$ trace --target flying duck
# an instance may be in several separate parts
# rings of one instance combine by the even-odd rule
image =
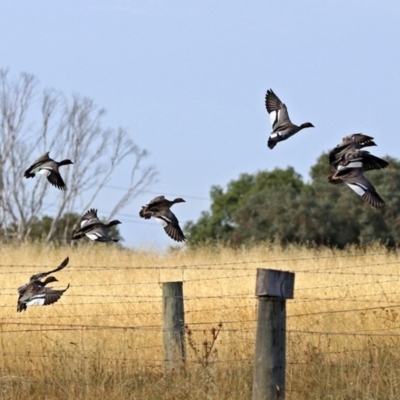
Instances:
[[[370,136],[366,135],[362,133],[355,133],[346,136],[342,138],[342,143],[337,146],[341,146],[354,143],[361,146],[362,147],[372,146],[376,146],[376,144],[373,140],[374,138]]]
[[[25,171],[24,176],[26,178],[34,178],[38,174],[45,175],[50,183],[57,188],[65,191],[67,188],[59,172],[59,167],[65,165],[73,164],[72,160],[66,159],[59,162],[54,160],[49,157],[49,152],[47,152],[40,157]]]
[[[110,237],[107,231],[107,228],[122,223],[118,220],[113,220],[106,224],[100,221],[97,216],[97,209],[90,209],[82,216],[80,224],[80,229],[72,232],[71,240],[80,239],[85,236],[94,241],[103,242],[107,242],[111,241],[118,242],[119,239],[114,239]]]
[[[278,142],[285,140],[292,136],[301,130],[307,128],[314,127],[314,125],[308,122],[304,123],[299,126],[296,125],[291,122],[288,113],[286,105],[281,102],[281,101],[271,89],[269,89],[266,94],[265,101],[266,108],[270,116],[272,127],[272,132],[269,137],[268,142],[268,146],[271,150],[275,147]]]
[[[347,168],[334,171],[329,175],[328,180],[330,183],[335,184],[339,183],[342,181],[360,196],[368,203],[377,208],[383,208],[385,204],[384,200],[379,196],[374,187],[366,178],[363,172],[363,168]]]
[[[373,155],[367,151],[350,147],[341,151],[339,154],[333,155],[330,153],[329,157],[332,167],[336,169],[361,168],[366,171],[377,169],[382,169],[387,168],[389,164],[387,161]]]
[[[144,206],[143,206],[139,213],[140,217],[145,219],[149,219],[152,217],[162,225],[167,235],[177,242],[181,242],[187,240],[183,233],[179,225],[179,222],[175,215],[171,212],[170,207],[176,203],[185,202],[185,200],[181,198],[177,198],[171,201],[164,198],[164,196],[157,196]]]
[[[71,286],[68,284],[67,288],[63,290],[56,290],[45,286],[49,283],[58,281],[55,277],[51,276],[47,277],[43,282],[41,279],[52,273],[60,270],[67,266],[69,261],[68,256],[57,268],[48,272],[41,273],[31,276],[30,281],[22,286],[18,288],[19,296],[17,306],[17,312],[21,312],[27,309],[28,306],[39,305],[37,306],[49,305],[58,301],[64,292]]]
[[[329,154],[329,161],[331,165],[337,168],[335,165],[339,164],[342,159],[346,153],[351,149],[358,150],[365,147],[372,146],[376,146],[376,144],[373,140],[374,138],[370,136],[359,133],[355,133],[342,138],[342,142],[335,147]]]

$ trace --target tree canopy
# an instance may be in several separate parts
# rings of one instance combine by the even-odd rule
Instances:
[[[229,182],[226,190],[219,186],[213,186],[210,193],[212,202],[210,211],[204,211],[196,222],[188,222],[184,228],[190,245],[219,242],[234,246],[256,241],[273,240],[282,244],[293,243],[337,246],[341,248],[351,244],[362,244],[377,240],[392,246],[400,240],[400,197],[398,193],[397,186],[400,181],[400,161],[392,157],[385,157],[390,164],[386,170],[368,171],[366,175],[386,203],[386,207],[382,210],[376,209],[363,201],[360,197],[344,184],[332,185],[327,182],[327,176],[330,170],[327,153],[323,153],[312,167],[310,173],[311,181],[305,183],[300,175],[291,167],[240,175],[238,179]]]

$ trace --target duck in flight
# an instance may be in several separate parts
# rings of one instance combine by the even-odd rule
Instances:
[[[97,214],[97,209],[90,209],[82,216],[80,224],[80,229],[72,232],[71,240],[75,240],[80,239],[85,236],[94,241],[101,242],[107,242],[111,241],[118,242],[119,238],[112,238],[109,234],[107,228],[122,223],[118,220],[113,220],[108,223],[103,223],[98,219]]]
[[[352,168],[346,169],[340,169],[335,172],[333,172],[329,175],[328,180],[330,183],[335,184],[343,182],[359,195],[362,199],[376,208],[382,208],[386,206],[384,201],[377,192],[373,185],[372,185],[364,175],[364,172],[362,168]]]
[[[33,163],[24,173],[24,178],[33,178],[37,175],[43,175],[47,177],[47,179],[52,185],[61,190],[68,190],[61,176],[59,171],[59,167],[65,165],[73,164],[72,160],[66,159],[58,162],[49,157],[49,152],[47,152],[41,156],[33,162]]]
[[[52,304],[58,301],[64,292],[71,286],[68,284],[67,288],[63,290],[57,290],[50,287],[46,287],[47,284],[59,281],[53,276],[48,276],[50,274],[61,270],[67,266],[69,261],[68,257],[56,268],[48,272],[40,273],[31,276],[30,281],[22,286],[18,288],[19,298],[18,296],[17,312],[21,312],[27,309],[28,306],[43,306]],[[43,281],[40,280],[46,276],[48,277]]]
[[[336,146],[329,154],[329,161],[332,166],[337,169],[340,164],[347,158],[353,154],[357,154],[357,151],[365,147],[376,146],[376,144],[373,140],[374,138],[370,136],[360,133],[356,133],[344,137],[341,143]],[[364,157],[364,159],[366,162],[368,157]],[[366,152],[363,154],[367,156]],[[379,159],[380,160],[386,162],[386,161]],[[373,169],[378,169],[376,168],[370,168]],[[363,153],[358,153],[359,155]],[[373,156],[374,157],[377,159],[377,157]]]
[[[163,196],[157,196],[144,206],[143,206],[139,213],[140,217],[147,219],[153,218],[162,225],[167,235],[177,242],[181,242],[187,240],[181,229],[179,225],[179,221],[175,215],[170,209],[172,205],[176,203],[185,202],[185,200],[181,198],[177,198],[173,200],[168,200]]]
[[[292,123],[289,117],[287,107],[277,96],[272,89],[269,89],[266,94],[265,101],[266,108],[271,120],[272,130],[268,140],[268,148],[273,149],[278,142],[285,140],[289,138],[304,128],[310,128],[315,126],[309,122],[305,122],[299,126]]]

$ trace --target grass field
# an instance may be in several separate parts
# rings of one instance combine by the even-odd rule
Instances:
[[[113,246],[89,243],[85,246],[50,249],[40,245],[3,246],[0,268],[2,278],[0,308],[0,399],[228,399],[251,399],[251,394],[257,300],[254,296],[256,268],[272,268],[296,272],[295,299],[288,302],[286,399],[400,399],[400,380],[397,370],[400,358],[399,344],[399,260],[396,252],[389,253],[381,246],[342,251],[325,249],[290,248],[284,249],[269,244],[240,249],[211,248],[172,251],[166,254],[126,250]],[[185,370],[164,375],[163,366],[161,281],[184,281],[185,317],[190,333],[187,343],[187,361]],[[71,257],[69,266],[54,275],[60,280],[53,287],[63,288],[72,285],[57,303],[46,307],[31,307],[24,313],[16,313],[17,294],[16,288],[27,281],[32,274],[52,269],[67,256]]]

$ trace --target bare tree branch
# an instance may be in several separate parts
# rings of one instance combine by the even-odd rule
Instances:
[[[53,239],[63,214],[77,212],[78,204],[85,204],[83,210],[89,208],[106,187],[115,179],[117,170],[123,167],[125,170],[122,176],[127,179],[126,188],[119,199],[115,199],[110,218],[130,204],[133,198],[155,180],[156,172],[154,166],[143,166],[149,154],[137,145],[130,137],[127,131],[121,128],[116,129],[104,128],[102,122],[105,112],[90,99],[77,95],[68,98],[54,90],[46,89],[39,92],[37,80],[30,74],[21,74],[15,81],[10,78],[8,70],[0,70],[0,227],[4,241],[14,239],[21,241],[29,237],[32,231],[32,227],[43,215],[49,190],[54,190],[45,179],[37,179],[26,181],[23,177],[24,170],[40,155],[47,151],[51,151],[51,157],[57,160],[70,159],[74,162],[73,166],[62,167],[62,176],[69,190],[57,193],[54,216],[46,238],[47,243]]]

